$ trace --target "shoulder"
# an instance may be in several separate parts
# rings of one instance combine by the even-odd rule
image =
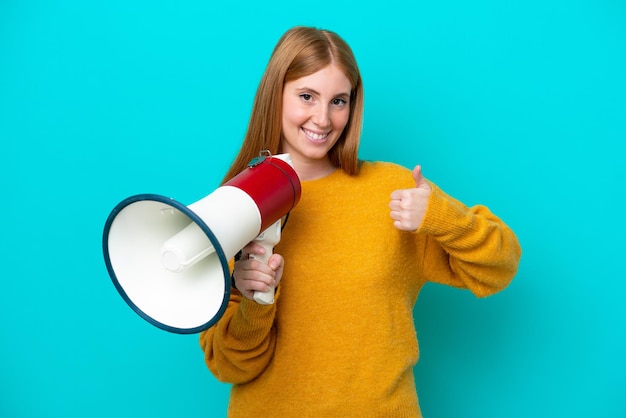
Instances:
[[[409,174],[412,172],[408,168],[392,162],[379,161],[361,160],[359,166],[359,173],[373,174],[391,174],[402,175],[407,173]]]
[[[360,163],[358,176],[364,179],[374,181],[380,184],[387,184],[396,187],[414,186],[414,182],[411,170],[398,164],[390,162],[361,160]]]

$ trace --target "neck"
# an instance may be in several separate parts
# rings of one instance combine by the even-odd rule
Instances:
[[[314,180],[325,177],[333,173],[337,168],[331,164],[329,160],[325,160],[321,161],[293,161],[294,168],[297,173],[300,180],[303,181]]]

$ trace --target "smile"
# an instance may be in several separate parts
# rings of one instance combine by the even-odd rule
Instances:
[[[320,141],[325,139],[328,135],[328,133],[323,133],[321,134],[302,128],[302,130],[308,138],[309,138],[316,141]]]

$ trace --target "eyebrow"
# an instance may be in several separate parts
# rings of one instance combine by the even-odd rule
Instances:
[[[296,89],[297,92],[301,92],[305,91],[310,92],[318,96],[321,94],[314,89],[307,87],[301,87]],[[348,99],[352,96],[350,95],[352,94],[344,92],[338,94],[333,97],[336,98],[343,98]]]

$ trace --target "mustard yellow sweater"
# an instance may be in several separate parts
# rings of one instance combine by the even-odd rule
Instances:
[[[395,164],[363,162],[359,175],[351,177],[339,170],[325,178],[303,182],[301,200],[291,214],[275,251],[285,257],[285,267],[274,305],[263,306],[244,298],[234,289],[226,313],[215,326],[201,334],[200,341],[208,367],[219,380],[233,384],[229,406],[229,416],[237,418],[322,417],[421,417],[412,368],[418,360],[418,346],[412,313],[420,288],[429,281],[470,289],[478,297],[488,296],[506,287],[516,272],[521,251],[514,233],[484,206],[467,207],[444,193],[434,185],[425,218],[419,230],[413,233],[396,230],[389,214],[390,193],[396,189],[416,187],[411,171]]]

